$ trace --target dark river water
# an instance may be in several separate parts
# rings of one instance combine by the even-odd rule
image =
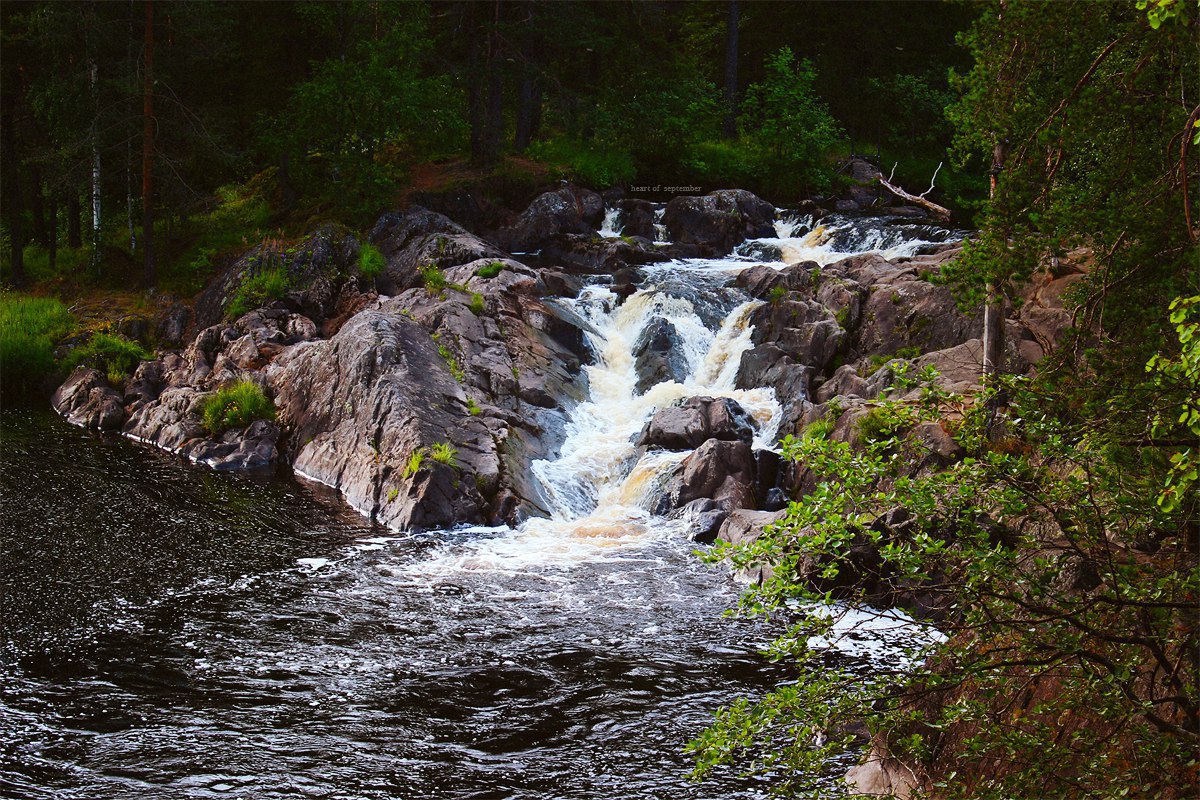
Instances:
[[[10,410],[0,413],[0,475],[3,484],[0,565],[0,796],[22,798],[708,798],[758,796],[763,787],[730,775],[693,785],[682,746],[705,726],[715,708],[741,694],[759,695],[784,677],[756,653],[767,632],[750,622],[721,618],[737,591],[725,573],[700,563],[683,539],[665,539],[576,561],[524,559],[513,569],[453,569],[455,548],[512,532],[472,531],[407,537],[371,527],[331,497],[290,480],[217,474],[123,439],[99,437],[69,426],[47,411]]]

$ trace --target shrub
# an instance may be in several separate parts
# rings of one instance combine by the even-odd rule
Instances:
[[[636,169],[632,158],[628,152],[622,149],[586,144],[572,139],[561,137],[532,143],[527,152],[532,158],[558,165],[567,177],[579,183],[599,189],[618,184],[629,183],[636,175]]]
[[[64,363],[68,371],[83,363],[105,373],[109,381],[115,384],[124,380],[134,372],[141,361],[149,359],[154,356],[138,343],[118,335],[100,333],[93,335],[85,345],[74,350]]]
[[[503,262],[495,261],[476,270],[475,275],[482,278],[489,279],[496,277],[502,271],[507,267]]]
[[[466,404],[468,412],[471,416],[477,416],[483,411],[473,398],[467,398]]]
[[[216,436],[231,428],[244,428],[254,421],[260,419],[272,420],[275,416],[275,409],[271,400],[266,397],[258,385],[248,380],[243,380],[222,388],[204,400],[202,407],[202,424],[211,436]]]
[[[3,294],[0,298],[0,362],[5,390],[24,391],[40,378],[52,372],[54,367],[54,342],[71,331],[74,325],[74,318],[63,304],[56,299]]]
[[[285,267],[280,266],[264,270],[253,275],[245,276],[230,301],[227,311],[227,317],[235,320],[247,313],[265,305],[270,301],[282,299],[290,288],[291,281]]]
[[[772,287],[769,293],[769,301],[773,304],[780,302],[787,294],[787,290],[783,285]]]
[[[387,497],[387,502],[391,503],[395,501],[399,495],[399,491],[396,487],[389,490]]]
[[[871,410],[857,421],[858,440],[860,444],[866,445],[886,440],[895,435],[896,431],[896,418],[880,407]]]
[[[364,243],[360,249],[358,265],[360,272],[367,277],[374,280],[381,274],[385,265],[385,260],[382,254],[377,247],[369,243]]]
[[[460,468],[457,459],[458,450],[449,443],[443,442],[437,442],[432,447],[432,457],[434,461],[448,466],[455,469]]]

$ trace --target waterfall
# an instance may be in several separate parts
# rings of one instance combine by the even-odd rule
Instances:
[[[606,208],[604,219],[598,232],[601,237],[608,238],[616,238],[621,236],[622,229],[618,222],[619,210],[615,208]]]
[[[809,259],[824,264],[861,252],[876,251],[889,258],[913,254],[931,243],[962,238],[956,232],[916,225],[875,225],[834,215],[815,225],[810,217],[784,213],[776,224],[777,238],[753,240],[726,258],[682,260],[643,266],[646,279],[640,289],[623,302],[606,286],[586,286],[576,298],[555,299],[588,322],[587,336],[597,362],[585,367],[591,396],[570,410],[560,451],[555,458],[534,461],[530,468],[543,490],[552,515],[525,521],[519,528],[469,529],[470,533],[415,567],[424,573],[466,569],[520,572],[554,564],[603,561],[614,548],[628,548],[686,534],[689,520],[655,517],[647,510],[661,483],[689,453],[638,449],[633,442],[654,411],[684,398],[701,395],[733,398],[750,414],[756,425],[754,448],[773,448],[783,412],[772,388],[738,389],[736,380],[742,354],[752,347],[752,314],[761,304],[729,286],[731,275],[763,260],[766,253],[777,254],[772,267]],[[641,332],[658,317],[673,325],[687,369],[683,382],[667,380],[638,395],[635,345]],[[605,236],[617,236],[616,211],[609,209],[600,232]],[[654,217],[659,236],[665,236],[660,208]]]

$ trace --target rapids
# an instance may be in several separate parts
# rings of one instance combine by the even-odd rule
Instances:
[[[738,361],[750,342],[752,301],[728,285],[734,273],[750,265],[807,258],[823,263],[861,249],[906,254],[952,234],[913,226],[871,226],[834,217],[815,229],[809,220],[785,216],[775,238],[746,243],[728,258],[655,264],[638,292],[622,303],[602,284],[564,302],[590,323],[594,363],[586,367],[590,397],[572,410],[560,454],[531,466],[554,513],[514,529],[476,527],[414,535],[370,526],[320,486],[209,472],[136,444],[75,429],[48,412],[8,409],[0,414],[0,521],[0,796],[28,798],[466,798],[755,797],[766,788],[728,773],[698,786],[688,783],[682,744],[700,732],[717,706],[739,696],[760,694],[787,677],[756,653],[772,630],[758,622],[721,617],[738,593],[728,574],[695,558],[684,522],[652,516],[647,509],[655,482],[687,454],[637,452],[631,442],[656,407],[696,394],[733,397],[755,417],[757,447],[773,446],[781,409],[771,389],[735,389]],[[636,394],[633,346],[644,326],[657,316],[668,318],[682,337],[688,377]],[[901,618],[856,619],[830,647],[865,674],[896,658],[913,631]],[[604,234],[617,235],[611,213]]]

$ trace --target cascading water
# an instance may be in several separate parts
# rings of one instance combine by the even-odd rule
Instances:
[[[602,224],[598,232],[601,237],[608,238],[618,238],[621,234],[621,229],[618,222],[619,209],[613,208],[606,208]]]
[[[21,534],[0,538],[0,647],[0,795],[32,798],[85,797],[96,800],[230,797],[444,800],[451,798],[765,797],[768,787],[729,774],[697,787],[686,782],[681,743],[699,733],[717,706],[768,690],[787,677],[756,655],[770,631],[759,623],[720,618],[737,593],[727,576],[695,559],[684,521],[655,517],[645,505],[659,479],[688,454],[656,451],[640,454],[631,442],[654,409],[695,394],[733,397],[756,419],[755,447],[772,446],[781,413],[771,389],[736,389],[737,364],[750,343],[753,302],[728,285],[734,273],[763,260],[752,253],[810,252],[826,263],[852,242],[916,250],[939,233],[894,243],[883,232],[855,234],[854,222],[825,219],[823,232],[796,218],[777,238],[750,243],[727,258],[650,265],[641,289],[622,303],[606,287],[590,286],[568,303],[591,324],[595,363],[587,367],[591,396],[572,410],[560,454],[531,466],[554,511],[519,528],[474,528],[409,535],[373,529],[309,486],[200,471],[127,442],[96,439],[50,415],[0,411],[0,502],[5,530]],[[642,329],[658,316],[671,322],[682,343],[685,377],[638,392],[633,350]],[[900,651],[879,641],[912,637],[903,620],[870,618],[828,643],[866,675]]]

